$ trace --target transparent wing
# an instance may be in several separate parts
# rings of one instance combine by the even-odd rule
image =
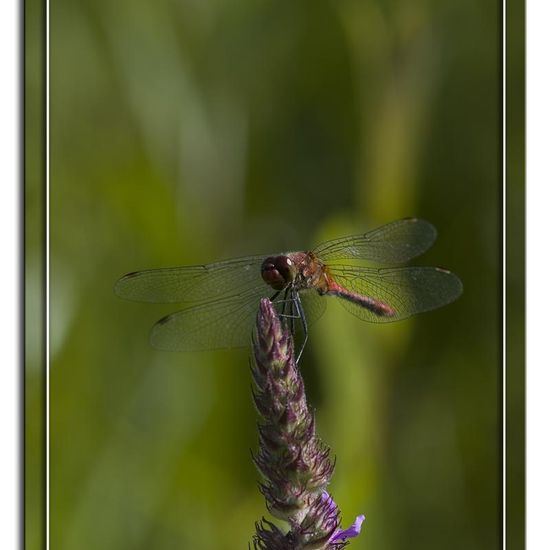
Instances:
[[[250,346],[254,323],[258,310],[260,299],[269,294],[270,290],[265,284],[263,289],[254,291],[242,296],[234,296],[230,298],[197,305],[164,317],[153,326],[150,337],[151,345],[158,349],[174,351],[195,351],[245,347]]]
[[[300,298],[308,324],[310,325],[318,320],[324,313],[326,309],[326,297],[319,295],[316,290],[307,289],[299,292]]]
[[[437,232],[434,226],[428,222],[414,218],[410,218],[393,222],[364,234],[346,237],[326,242],[314,249],[313,253],[321,260],[328,263],[332,260],[359,259],[383,264],[404,263],[421,254],[431,247],[437,236]]]
[[[187,301],[208,301],[216,298],[237,295],[246,291],[253,287],[266,286],[261,277],[260,267],[265,256],[251,256],[211,264],[148,270],[130,273],[118,280],[115,286],[115,293],[122,298],[137,301],[161,303],[179,303]]]
[[[404,319],[418,313],[432,310],[445,305],[455,300],[461,295],[463,288],[461,281],[456,275],[448,271],[434,267],[411,267],[376,269],[351,266],[331,266],[330,273],[336,282],[347,290],[370,298],[391,308],[395,313],[390,316],[384,316],[378,315],[369,309],[341,297],[340,301],[345,308],[361,319],[372,322],[389,322]]]
[[[260,299],[274,293],[267,285],[263,286],[245,294],[194,306],[167,316],[156,323],[152,329],[150,339],[152,346],[158,349],[174,351],[195,351],[247,347],[251,345],[252,334]],[[306,291],[300,294],[308,323],[312,323],[322,315],[326,306],[326,301],[315,291]],[[273,303],[279,313],[285,313],[289,328],[293,326],[299,333],[302,327],[291,300],[278,300]],[[289,320],[294,316],[294,324]]]

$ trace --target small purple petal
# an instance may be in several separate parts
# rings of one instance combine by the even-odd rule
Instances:
[[[336,531],[330,538],[330,542],[344,542],[350,538],[358,536],[361,530],[361,525],[365,519],[365,515],[358,515],[354,523],[348,529]]]
[[[365,519],[365,515],[361,515],[356,518],[354,523],[348,529],[342,530],[336,530],[330,538],[330,542],[344,542],[348,539],[358,536],[361,530],[361,526]],[[335,502],[327,491],[323,491],[322,495],[322,499],[329,502],[329,504],[331,511],[337,511],[337,507]]]

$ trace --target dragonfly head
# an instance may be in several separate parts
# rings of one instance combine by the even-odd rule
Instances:
[[[276,290],[282,290],[295,280],[297,269],[293,261],[287,256],[281,255],[279,256],[269,257],[264,260],[261,267],[261,272],[263,280],[271,287]]]

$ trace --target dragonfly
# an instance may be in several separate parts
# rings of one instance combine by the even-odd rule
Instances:
[[[325,311],[327,297],[335,297],[347,310],[360,319],[376,323],[393,322],[449,304],[461,295],[463,287],[460,279],[450,271],[438,267],[402,266],[431,247],[438,234],[432,223],[416,218],[405,218],[367,232],[324,242],[312,250],[236,258],[209,264],[144,270],[126,274],[115,284],[115,293],[122,298],[142,302],[183,304],[181,309],[160,319],[151,330],[150,341],[153,348],[175,351],[198,351],[249,346],[259,303],[262,298],[269,298],[282,318],[286,318],[292,332],[298,329],[302,336],[302,346],[298,356],[298,361],[308,337],[308,325],[318,319]]]

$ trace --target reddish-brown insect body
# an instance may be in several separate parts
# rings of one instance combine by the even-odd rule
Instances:
[[[332,278],[328,267],[311,252],[294,252],[283,255],[267,258],[262,265],[262,277],[266,283],[274,289],[280,291],[291,286],[297,291],[308,289],[315,289],[321,295],[333,295],[368,309],[377,315],[390,317],[395,314],[394,310],[387,304],[364,295],[350,291],[339,284]]]

